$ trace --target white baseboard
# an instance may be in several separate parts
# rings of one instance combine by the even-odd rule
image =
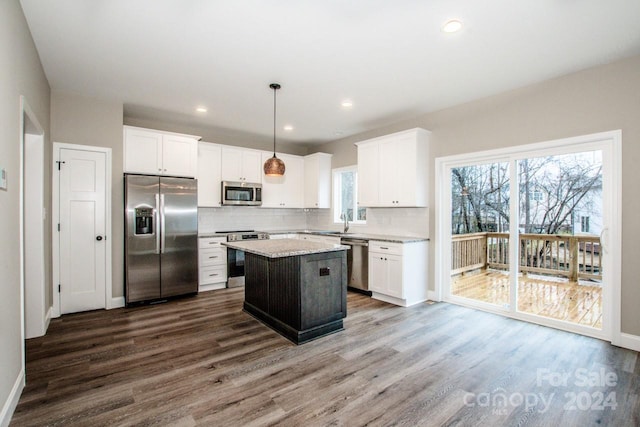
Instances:
[[[621,347],[640,352],[640,336],[625,333],[621,333],[619,341],[615,342],[612,342],[612,344]]]
[[[124,296],[120,297],[115,297],[111,299],[111,303],[107,308],[107,309],[111,309],[120,308],[125,306],[125,300]]]
[[[413,301],[407,301],[407,300],[394,297],[378,293],[374,291],[372,294],[372,298],[403,307],[408,307],[426,301],[426,299],[417,300]]]
[[[437,293],[436,291],[432,291],[428,290],[427,293],[427,300],[429,300],[439,302],[438,298],[437,297]]]
[[[199,287],[198,292],[205,292],[215,290],[225,289],[227,286],[227,282],[221,282],[217,283],[201,285]]]
[[[17,406],[20,397],[25,385],[25,379],[24,370],[21,370],[9,395],[2,408],[2,412],[0,412],[0,427],[8,427],[14,412]]]

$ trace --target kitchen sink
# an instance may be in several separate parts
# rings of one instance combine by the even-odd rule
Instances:
[[[362,236],[362,233],[358,233],[350,232],[345,233],[333,230],[308,230],[307,233],[319,235],[333,236],[338,237],[351,237]]]

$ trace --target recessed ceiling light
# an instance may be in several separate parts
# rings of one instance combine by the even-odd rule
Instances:
[[[292,125],[286,125],[282,128],[286,131],[292,131],[294,129]]]
[[[347,108],[349,108],[353,106],[353,102],[350,100],[344,100],[341,102],[341,106]]]
[[[200,113],[205,113],[207,112],[207,108],[201,106],[196,108],[196,111]]]
[[[458,31],[461,30],[462,26],[462,22],[458,20],[448,20],[442,27],[442,31],[448,33],[453,33]]]

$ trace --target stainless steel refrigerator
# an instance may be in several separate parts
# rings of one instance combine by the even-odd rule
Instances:
[[[125,298],[127,304],[137,302],[153,300],[198,292],[197,182],[195,179],[136,175],[124,175],[125,197]]]

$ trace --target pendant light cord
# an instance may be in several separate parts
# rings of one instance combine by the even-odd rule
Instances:
[[[279,86],[272,85],[272,86],[274,93],[274,109],[273,130],[273,135],[274,133],[273,140],[273,147],[274,145],[273,151],[273,155],[275,158],[276,154],[275,155],[276,147],[276,92],[279,87]]]

